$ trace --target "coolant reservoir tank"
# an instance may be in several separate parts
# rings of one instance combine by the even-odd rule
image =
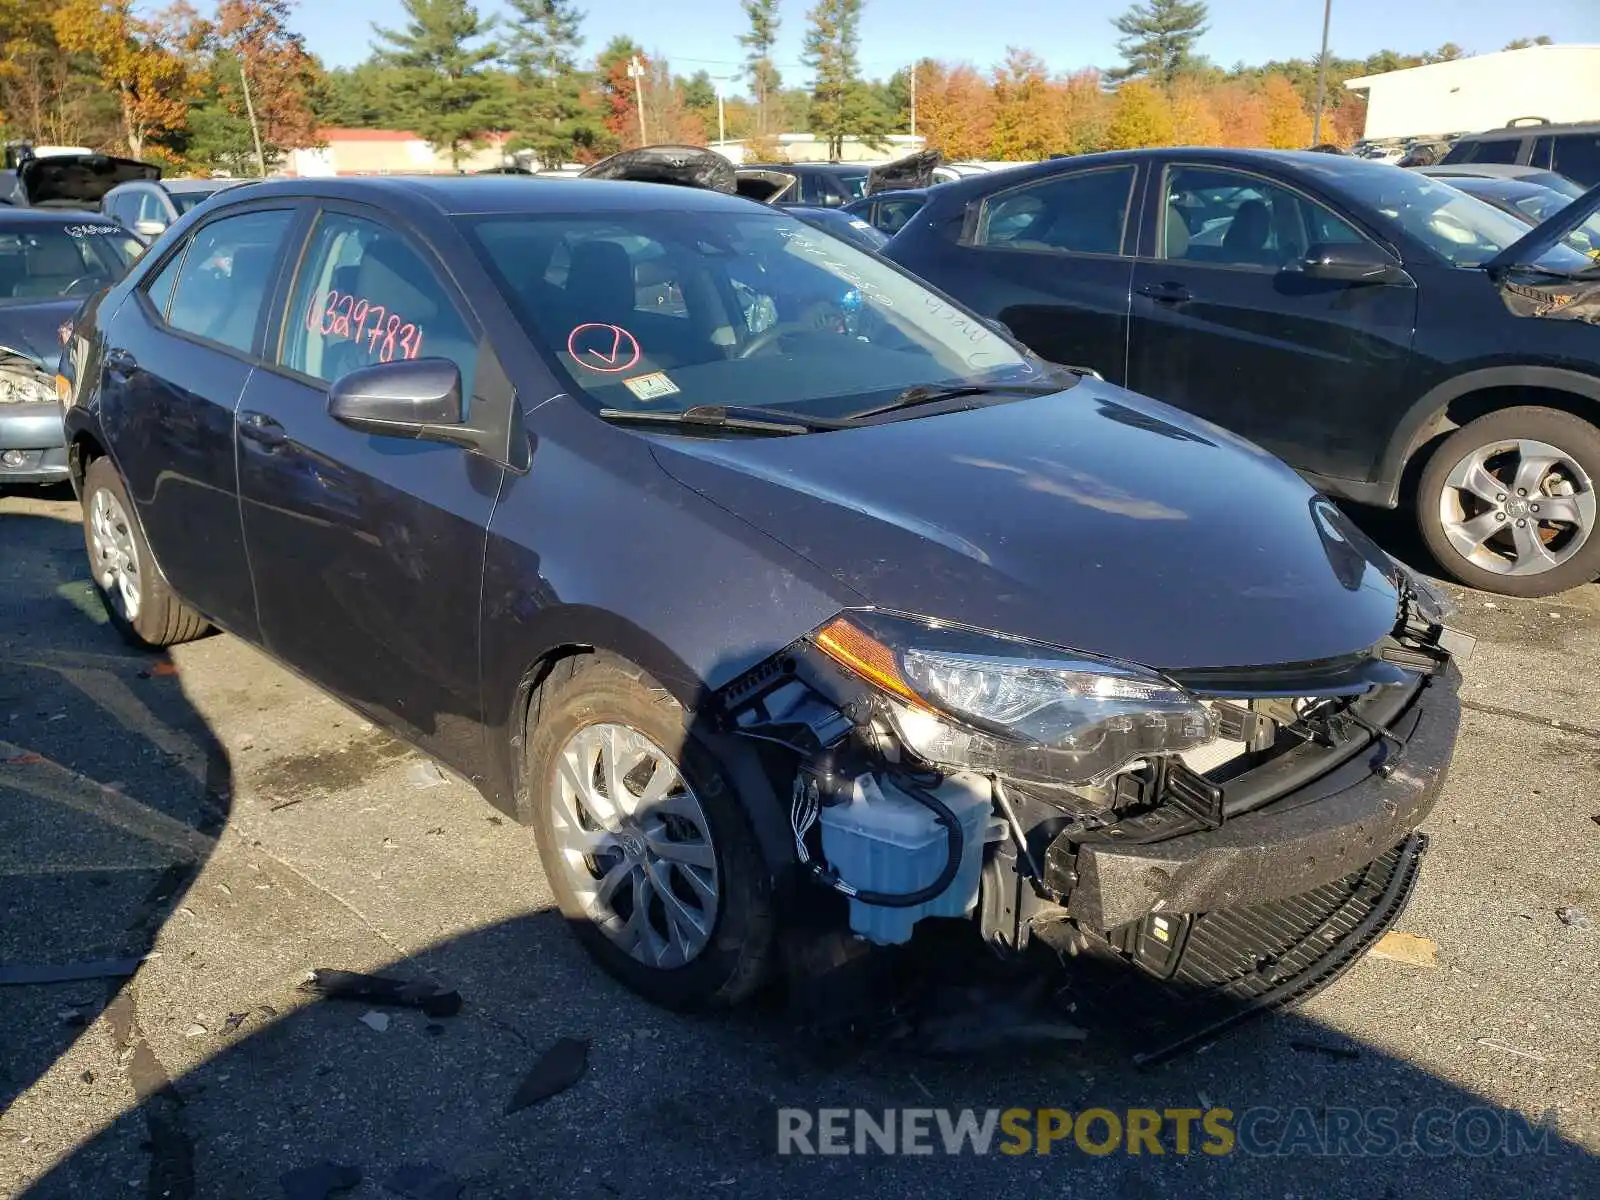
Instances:
[[[856,779],[849,802],[822,808],[819,815],[824,856],[841,879],[857,890],[907,895],[936,882],[947,861],[947,834],[932,811],[885,778],[865,774]],[[955,814],[964,834],[961,864],[951,884],[940,895],[913,907],[896,908],[850,900],[850,929],[876,943],[891,944],[909,941],[915,922],[928,916],[961,917],[970,914],[977,902],[984,844],[1004,835],[1004,824],[993,819],[992,783],[981,775],[951,775],[930,791]]]

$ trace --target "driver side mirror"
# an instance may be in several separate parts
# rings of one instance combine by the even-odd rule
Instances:
[[[134,222],[133,232],[141,238],[148,241],[158,237],[166,230],[167,226],[165,222],[152,219],[144,219]]]
[[[384,436],[462,443],[462,380],[454,362],[437,357],[382,363],[350,371],[330,385],[328,408],[331,417],[352,429]]]
[[[1410,278],[1395,259],[1371,242],[1354,243],[1324,243],[1312,245],[1299,263],[1289,269],[1308,278],[1357,284],[1389,284],[1410,282]]]

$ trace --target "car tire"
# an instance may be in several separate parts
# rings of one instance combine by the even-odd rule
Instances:
[[[95,589],[113,625],[126,640],[143,648],[161,648],[196,639],[209,629],[207,621],[175,595],[163,577],[136,517],[124,483],[111,460],[103,456],[90,462],[83,481],[82,500],[85,545]]]
[[[1519,597],[1543,597],[1587,583],[1600,575],[1600,429],[1581,418],[1553,409],[1529,406],[1497,411],[1466,424],[1443,441],[1431,457],[1419,480],[1416,507],[1422,537],[1442,569],[1460,582],[1487,591]]]
[[[767,976],[775,939],[772,887],[753,830],[723,766],[696,733],[684,708],[641,669],[608,654],[583,654],[560,660],[533,696],[527,720],[524,760],[526,794],[542,864],[562,914],[587,950],[612,976],[654,1003],[680,1012],[730,1007],[757,992]],[[619,783],[630,794],[617,811],[605,812],[610,792],[605,739],[615,736],[620,747],[612,757],[625,767],[636,752],[644,757]],[[631,815],[620,810],[656,788],[664,764],[676,770],[678,780],[656,804],[641,803]],[[689,913],[675,928],[690,933],[674,941],[674,919],[665,906],[673,899],[675,914]],[[640,887],[649,892],[643,917],[633,911]],[[673,952],[703,935],[693,955]],[[611,884],[609,903],[601,897],[618,870],[627,878]],[[700,855],[700,866],[678,861],[676,855]],[[706,883],[715,892],[714,911],[707,912]],[[672,895],[655,895],[663,883]]]

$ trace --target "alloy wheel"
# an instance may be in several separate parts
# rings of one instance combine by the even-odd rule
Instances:
[[[1447,475],[1438,500],[1441,527],[1451,546],[1471,564],[1492,573],[1510,576],[1535,575],[1554,569],[1576,555],[1595,530],[1596,494],[1589,476],[1570,454],[1549,443],[1526,439],[1505,439],[1484,445],[1464,456]]]
[[[552,830],[567,878],[589,918],[619,948],[646,966],[665,969],[686,965],[707,948],[719,913],[719,881],[716,855],[707,814],[670,757],[643,733],[623,724],[595,724],[578,730],[559,752],[553,783]]]
[[[112,491],[101,488],[92,495],[90,506],[90,538],[92,550],[92,572],[97,584],[117,608],[124,620],[131,624],[137,621],[140,609],[141,567],[129,517]]]

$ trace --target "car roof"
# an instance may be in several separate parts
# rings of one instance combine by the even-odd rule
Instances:
[[[1470,163],[1441,164],[1415,168],[1420,173],[1431,176],[1447,177],[1451,176],[1510,179],[1517,179],[1556,174],[1547,168],[1526,164]]]
[[[120,228],[113,219],[99,213],[81,209],[17,206],[0,203],[0,227],[16,224],[53,225],[61,226],[83,224],[87,222],[96,222],[103,225]]]
[[[1578,122],[1561,124],[1554,123],[1513,125],[1462,134],[1455,141],[1468,141],[1508,139],[1550,135],[1600,133],[1600,122]]]
[[[1551,193],[1555,190],[1528,179],[1459,175],[1439,177],[1457,187],[1475,194],[1487,194],[1510,198],[1521,198]]]
[[[214,191],[248,181],[240,179],[227,178],[225,179],[162,179],[158,184],[171,193],[184,193],[202,191]]]
[[[695,187],[596,179],[564,179],[559,181],[519,175],[479,175],[471,176],[385,176],[263,180],[239,191],[238,202],[252,202],[265,198],[341,199],[378,204],[420,205],[448,216],[512,213],[576,214],[609,212],[677,210],[740,213],[774,211],[768,206],[735,196]]]

